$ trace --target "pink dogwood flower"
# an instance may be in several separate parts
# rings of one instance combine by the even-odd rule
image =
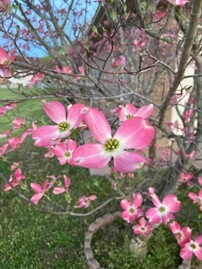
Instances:
[[[122,66],[126,65],[125,64],[125,60],[126,60],[125,56],[121,55],[118,59],[114,60],[116,59],[112,59],[112,67],[115,68]]]
[[[16,57],[15,56],[13,52],[12,51],[8,53],[1,47],[0,48],[0,68],[6,68],[10,65],[12,61],[14,61]]]
[[[35,194],[31,197],[30,201],[35,204],[37,205],[40,200],[47,191],[52,187],[53,183],[54,182],[48,182],[48,180],[45,180],[43,184],[41,185],[37,183],[30,183],[31,188],[34,190]]]
[[[73,164],[73,153],[77,146],[77,142],[71,139],[69,139],[63,142],[59,143],[50,149],[50,150],[58,159],[61,165],[63,165],[67,163],[71,164],[72,162]]]
[[[188,196],[193,202],[194,203],[198,204],[199,206],[200,211],[202,211],[202,189],[198,192],[198,196],[197,194],[193,192],[189,192]]]
[[[169,224],[169,226],[172,232],[177,240],[179,246],[183,247],[186,243],[190,241],[190,238],[192,231],[189,227],[186,226],[181,228],[180,224],[177,222],[173,221],[173,222]]]
[[[134,193],[132,202],[131,202],[127,199],[122,200],[120,204],[122,208],[124,210],[121,214],[121,216],[125,221],[129,223],[133,223],[135,219],[139,218],[142,215],[143,211],[140,207],[141,207],[143,199],[141,193]]]
[[[129,119],[130,118],[136,117],[140,117],[145,119],[149,117],[150,117],[154,110],[154,108],[152,104],[144,106],[140,107],[142,108],[137,109],[133,104],[128,103],[124,106],[119,106],[118,110],[117,111],[117,115],[120,121],[125,121]]]
[[[202,260],[202,235],[199,236],[195,238],[197,239],[193,240],[190,239],[181,250],[180,253],[181,258],[185,260],[188,260],[192,258],[193,254],[200,260]]]
[[[182,172],[179,177],[179,182],[185,183],[189,186],[191,183],[190,182],[193,178],[193,174],[189,172]]]
[[[44,77],[44,74],[40,72],[39,72],[34,75],[32,77],[30,81],[31,84],[36,84],[36,83],[41,81]]]
[[[55,195],[60,194],[66,192],[68,193],[69,191],[69,187],[71,183],[71,182],[70,178],[69,178],[64,175],[63,178],[64,176],[64,186],[55,187],[53,190],[53,192]]]
[[[72,69],[68,66],[61,67],[63,68],[61,69],[57,66],[56,65],[55,70],[57,73],[71,74],[72,73]]]
[[[19,163],[17,162],[13,162],[13,163],[10,168],[11,171],[15,170],[19,165]]]
[[[24,120],[20,118],[16,118],[15,120],[13,120],[12,124],[13,122],[13,127],[14,129],[18,129],[21,128],[21,125],[24,124]]]
[[[84,108],[84,105],[79,103],[68,107],[67,110],[61,103],[57,101],[53,101],[46,103],[45,101],[43,105],[45,113],[47,114],[52,121],[56,123],[56,125],[49,125],[37,128],[33,130],[32,137],[35,141],[35,145],[38,146],[46,147],[50,145],[51,140],[55,140],[59,138],[63,138],[68,137],[71,133],[72,130],[78,127],[82,120],[81,110]]]
[[[82,196],[81,199],[80,197],[78,202],[77,205],[73,206],[76,208],[87,208],[92,204],[90,203],[96,199],[98,198],[94,195],[90,196]]]
[[[153,127],[146,121],[143,118],[137,117],[125,121],[117,130],[113,137],[111,133],[111,128],[103,113],[93,108],[86,108],[87,111],[84,116],[84,120],[86,123],[92,135],[100,144],[85,144],[81,146],[77,147],[73,154],[74,163],[79,166],[89,168],[101,168],[105,167],[107,163],[109,163],[113,156],[114,166],[119,172],[132,172],[133,170],[142,166],[145,161],[145,158],[131,150],[137,149],[138,150],[143,149],[150,144],[154,137],[155,131]]]
[[[155,206],[154,208],[151,208],[146,211],[146,216],[149,220],[150,223],[155,224],[160,223],[167,224],[169,221],[174,219],[175,218],[173,214],[174,213],[178,212],[180,209],[181,205],[180,201],[178,201],[176,196],[174,195],[168,195],[164,198],[162,202],[161,202],[156,194],[153,194],[152,197],[152,201]]]
[[[141,235],[146,236],[150,234],[152,232],[153,228],[150,224],[149,225],[144,217],[141,217],[139,220],[139,224],[137,224],[133,227],[133,231],[136,235],[137,234]]]
[[[9,180],[9,183],[5,183],[4,190],[6,192],[19,185],[20,183],[25,177],[26,176],[22,175],[22,171],[19,167],[14,173],[15,174],[12,174]]]

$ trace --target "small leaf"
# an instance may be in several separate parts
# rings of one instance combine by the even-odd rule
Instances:
[[[92,31],[97,34],[98,34],[97,28],[94,24],[92,27]]]
[[[117,16],[117,14],[115,10],[113,9],[110,14],[111,19],[114,21],[116,20]]]

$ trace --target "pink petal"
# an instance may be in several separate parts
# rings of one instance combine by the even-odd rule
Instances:
[[[177,233],[182,230],[181,229],[181,228],[179,224],[180,223],[173,221],[175,222],[170,223],[169,226],[173,234]]]
[[[128,103],[124,108],[124,106],[120,106],[120,109],[118,113],[119,119],[120,121],[124,121],[127,120],[127,116],[129,115],[133,115],[135,114],[137,110],[135,106],[132,104]]]
[[[32,136],[32,138],[36,140],[35,145],[38,146],[49,146],[50,142],[52,139],[54,140],[60,137],[64,137],[62,136],[64,135],[68,136],[70,133],[70,131],[64,132],[59,133],[58,126],[56,125],[48,125],[46,126],[40,127],[33,131]]]
[[[154,111],[154,107],[151,103],[150,105],[143,106],[139,109],[138,110],[135,114],[134,116],[139,117],[141,117],[145,119],[151,116],[151,115]]]
[[[201,235],[197,237],[196,236],[195,242],[197,242],[200,246],[202,243],[202,235]]]
[[[162,215],[162,222],[165,226],[170,220],[176,219],[175,218],[173,214],[168,212],[166,215]]]
[[[140,155],[133,152],[122,151],[120,155],[114,156],[114,165],[116,169],[120,172],[124,172],[123,173],[127,172],[131,172],[138,168],[142,167],[145,161],[145,158]]]
[[[120,204],[122,208],[128,210],[128,208],[132,207],[131,206],[131,202],[126,199],[125,199],[121,201]]]
[[[65,143],[63,144],[67,145],[68,150],[72,152],[76,149],[77,145],[77,142],[71,139],[69,139],[63,142]]]
[[[84,116],[84,120],[86,123],[91,133],[96,140],[103,144],[104,144],[106,140],[111,138],[111,128],[106,118],[103,113],[96,109],[92,108],[89,107],[87,112],[86,112]]]
[[[83,118],[83,114],[81,112],[82,110],[85,106],[82,104],[78,103],[73,105],[68,109],[68,115],[67,120],[70,124],[72,129],[73,128],[78,127],[81,122],[82,122]]]
[[[141,193],[134,193],[133,196],[132,206],[134,206],[136,208],[141,206],[142,205],[142,201],[143,201]]]
[[[188,195],[189,198],[194,201],[198,198],[197,194],[196,194],[192,192],[191,191]]]
[[[51,101],[47,103],[45,101],[43,104],[44,110],[45,112],[49,117],[52,121],[59,124],[61,122],[66,121],[66,110],[64,106],[60,102],[56,101]]]
[[[61,144],[58,144],[54,147],[50,149],[52,153],[53,151],[54,155],[59,156],[63,156],[67,150],[67,146],[65,144],[59,143]]]
[[[71,183],[71,181],[69,177],[66,177],[64,174],[63,178],[64,176],[64,184],[66,188],[70,188],[69,187]]]
[[[202,247],[198,247],[200,248],[194,252],[194,253],[199,260],[202,261]]]
[[[33,190],[37,193],[41,193],[43,190],[41,185],[37,183],[31,183],[30,185]]]
[[[185,260],[188,260],[192,257],[193,253],[194,252],[190,251],[188,247],[185,247],[181,249],[180,253],[180,257]]]
[[[103,145],[99,144],[84,144],[84,145],[77,147],[73,154],[73,161],[74,165],[77,165],[82,167],[91,168],[102,168],[106,166],[106,164],[110,161],[111,157],[110,155],[106,154],[103,150]]]
[[[31,198],[32,199],[30,199],[32,203],[37,204],[38,204],[39,200],[42,198],[43,194],[41,193],[36,193],[38,194],[34,194]]]
[[[178,201],[176,196],[174,195],[168,195],[163,199],[162,204],[165,205],[168,211],[174,213],[179,211],[181,206],[181,205],[180,201]]]
[[[66,191],[64,187],[55,187],[53,190],[53,194],[57,194],[55,195],[63,193]]]
[[[153,193],[151,197],[152,197],[152,201],[155,206],[158,207],[162,205],[162,204],[159,199],[157,195],[154,193]]]
[[[141,225],[142,226],[146,226],[147,221],[146,220],[144,217],[141,217],[139,221],[139,222]]]
[[[137,218],[136,217],[135,215],[130,215],[127,211],[123,211],[121,214],[121,217],[128,223],[130,223],[135,222],[133,221]]]
[[[121,143],[121,144],[124,149],[142,149],[149,145],[152,141],[155,135],[155,131],[153,127],[147,122],[142,118],[138,117],[133,118],[126,120],[128,121],[123,122],[121,126],[118,129],[114,136],[114,138],[122,142]]]
[[[157,208],[151,208],[146,211],[146,216],[149,220],[150,223],[155,224],[159,223],[161,221],[161,217],[159,216]]]

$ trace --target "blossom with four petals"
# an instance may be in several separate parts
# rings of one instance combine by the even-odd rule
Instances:
[[[133,223],[135,219],[139,218],[142,215],[143,211],[140,207],[141,207],[143,199],[141,193],[134,193],[132,202],[127,199],[122,200],[120,204],[122,208],[124,210],[121,214],[121,216],[125,221],[129,223]]]
[[[202,260],[202,235],[199,236],[195,238],[197,239],[193,240],[190,239],[181,250],[180,253],[181,258],[185,260],[188,260],[192,258],[193,254],[200,260]]]
[[[164,198],[162,202],[161,202],[156,194],[153,194],[152,197],[152,201],[155,206],[154,208],[151,208],[146,211],[146,216],[149,220],[150,223],[155,224],[160,223],[167,224],[169,221],[174,219],[175,218],[173,214],[174,213],[178,212],[180,209],[181,205],[180,201],[178,201],[176,196],[174,195],[168,195]]]
[[[145,119],[138,117],[133,118],[129,119],[123,123],[117,130],[112,137],[112,133],[111,128],[106,118],[103,113],[96,109],[88,107],[90,108],[85,108],[86,111],[83,118],[92,135],[99,143],[95,144],[85,144],[81,146],[77,147],[73,154],[73,158],[76,165],[83,167],[90,168],[102,168],[106,166],[113,157],[114,163],[114,167],[120,172],[130,172],[142,166],[145,162],[145,158],[138,153],[134,152],[134,149],[139,150],[143,149],[150,144],[154,137],[155,133],[154,129]]]
[[[55,140],[59,138],[61,139],[67,137],[71,134],[72,130],[77,128],[80,124],[82,121],[82,116],[81,111],[84,107],[84,105],[79,103],[73,105],[66,108],[63,105],[63,104],[57,101],[51,101],[47,103],[45,102],[44,101],[43,105],[45,113],[47,114],[52,121],[56,123],[56,125],[48,125],[34,129],[32,135],[32,137],[35,141],[35,145],[37,146],[41,146],[45,147],[50,146],[51,140]]]

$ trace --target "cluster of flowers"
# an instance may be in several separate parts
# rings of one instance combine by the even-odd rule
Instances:
[[[41,127],[37,127],[34,123],[32,129],[28,129],[22,134],[21,138],[14,137],[10,138],[1,148],[1,156],[9,151],[14,150],[23,142],[27,135],[32,134],[36,146],[45,147],[48,151],[47,157],[53,156],[57,157],[61,165],[67,164],[91,168],[101,168],[105,166],[113,159],[114,169],[122,173],[126,173],[131,172],[143,165],[146,159],[138,151],[142,150],[151,143],[155,134],[154,128],[150,124],[147,119],[153,112],[153,105],[142,106],[139,110],[132,103],[125,106],[120,106],[115,110],[111,111],[120,119],[120,125],[114,135],[112,135],[112,130],[104,114],[100,111],[91,107],[87,107],[82,104],[78,104],[72,105],[66,108],[63,104],[57,101],[52,101],[47,103],[43,102],[44,111],[56,125],[48,125]],[[53,175],[50,182],[48,177],[42,184],[35,183],[31,183],[31,187],[35,192],[30,201],[37,204],[44,195],[56,183],[56,179]],[[83,145],[78,145],[76,140],[69,138],[76,132],[84,129],[88,127],[94,139],[100,143],[87,143]],[[19,185],[24,177],[19,167],[11,176],[9,182],[5,184],[4,191],[7,191]],[[77,207],[88,207],[92,201],[96,199],[95,195],[89,196],[82,196],[79,200]],[[64,176],[64,187],[56,187],[52,190],[54,194],[68,192],[70,183],[70,179]],[[13,123],[14,128],[20,128],[24,122],[22,119],[16,119]],[[1,137],[8,137],[12,130],[3,133]]]
[[[199,191],[197,195],[195,192],[190,192],[189,191],[188,196],[193,202],[194,203],[198,205],[199,205],[199,210],[202,211],[202,190],[201,187]],[[179,177],[179,181],[180,183],[184,183],[188,185],[186,186],[191,186],[191,182],[194,178],[194,175],[190,172],[182,172]],[[198,179],[198,186],[202,187],[202,176],[199,176]]]
[[[176,199],[178,198],[174,195],[167,195],[161,202],[155,192],[154,188],[149,188],[148,192],[145,195],[150,198],[155,207],[147,209],[145,213],[142,205],[143,201],[143,197],[141,193],[134,193],[132,201],[125,199],[121,201],[121,206],[124,211],[122,212],[121,217],[127,222],[133,224],[133,233],[144,236],[148,236],[152,231],[155,227],[161,224],[168,226],[175,237],[179,246],[181,247],[180,255],[184,260],[188,260],[194,255],[200,260],[202,260],[202,235],[196,237],[195,240],[191,239],[191,235],[192,231],[189,227],[180,227],[180,224],[174,220],[175,218],[174,213],[177,213],[180,209],[182,203]]]
[[[141,167],[144,163],[145,159],[138,151],[145,149],[153,140],[155,133],[154,129],[150,124],[147,119],[153,112],[153,105],[144,106],[138,110],[134,105],[128,104],[124,107],[120,106],[116,111],[121,123],[114,135],[112,135],[112,131],[109,123],[103,113],[97,109],[91,107],[87,107],[82,104],[77,104],[71,105],[66,108],[58,101],[52,101],[47,103],[43,102],[44,111],[56,125],[48,125],[41,127],[34,126],[32,137],[35,141],[36,146],[44,147],[48,149],[48,153],[47,156],[56,156],[62,165],[66,163],[73,165],[89,168],[103,168],[113,159],[113,164],[117,171],[125,173],[133,171],[137,168]],[[99,143],[87,143],[78,146],[76,141],[69,137],[79,130],[82,130],[88,128],[92,136]]]
[[[37,205],[42,198],[54,185],[56,182],[60,177],[60,176],[56,178],[56,177],[52,175],[53,176],[47,176],[46,180],[41,184],[35,182],[30,184],[30,186],[34,192],[34,193],[30,200],[33,204]],[[20,167],[19,169],[19,163],[15,162],[11,167],[11,171],[14,171],[11,175],[7,183],[5,183],[4,187],[4,191],[6,192],[11,190],[11,189],[21,185],[21,187],[26,189],[28,187],[22,183],[22,180],[25,179],[25,174],[24,176]],[[60,194],[65,193],[69,194],[69,189],[71,182],[70,178],[64,175],[63,174],[64,184],[62,187],[61,185],[54,188],[52,192],[56,195]],[[91,202],[98,198],[94,195],[88,196],[83,195],[83,196],[79,198],[77,205],[73,206],[76,208],[86,208],[90,206]]]

